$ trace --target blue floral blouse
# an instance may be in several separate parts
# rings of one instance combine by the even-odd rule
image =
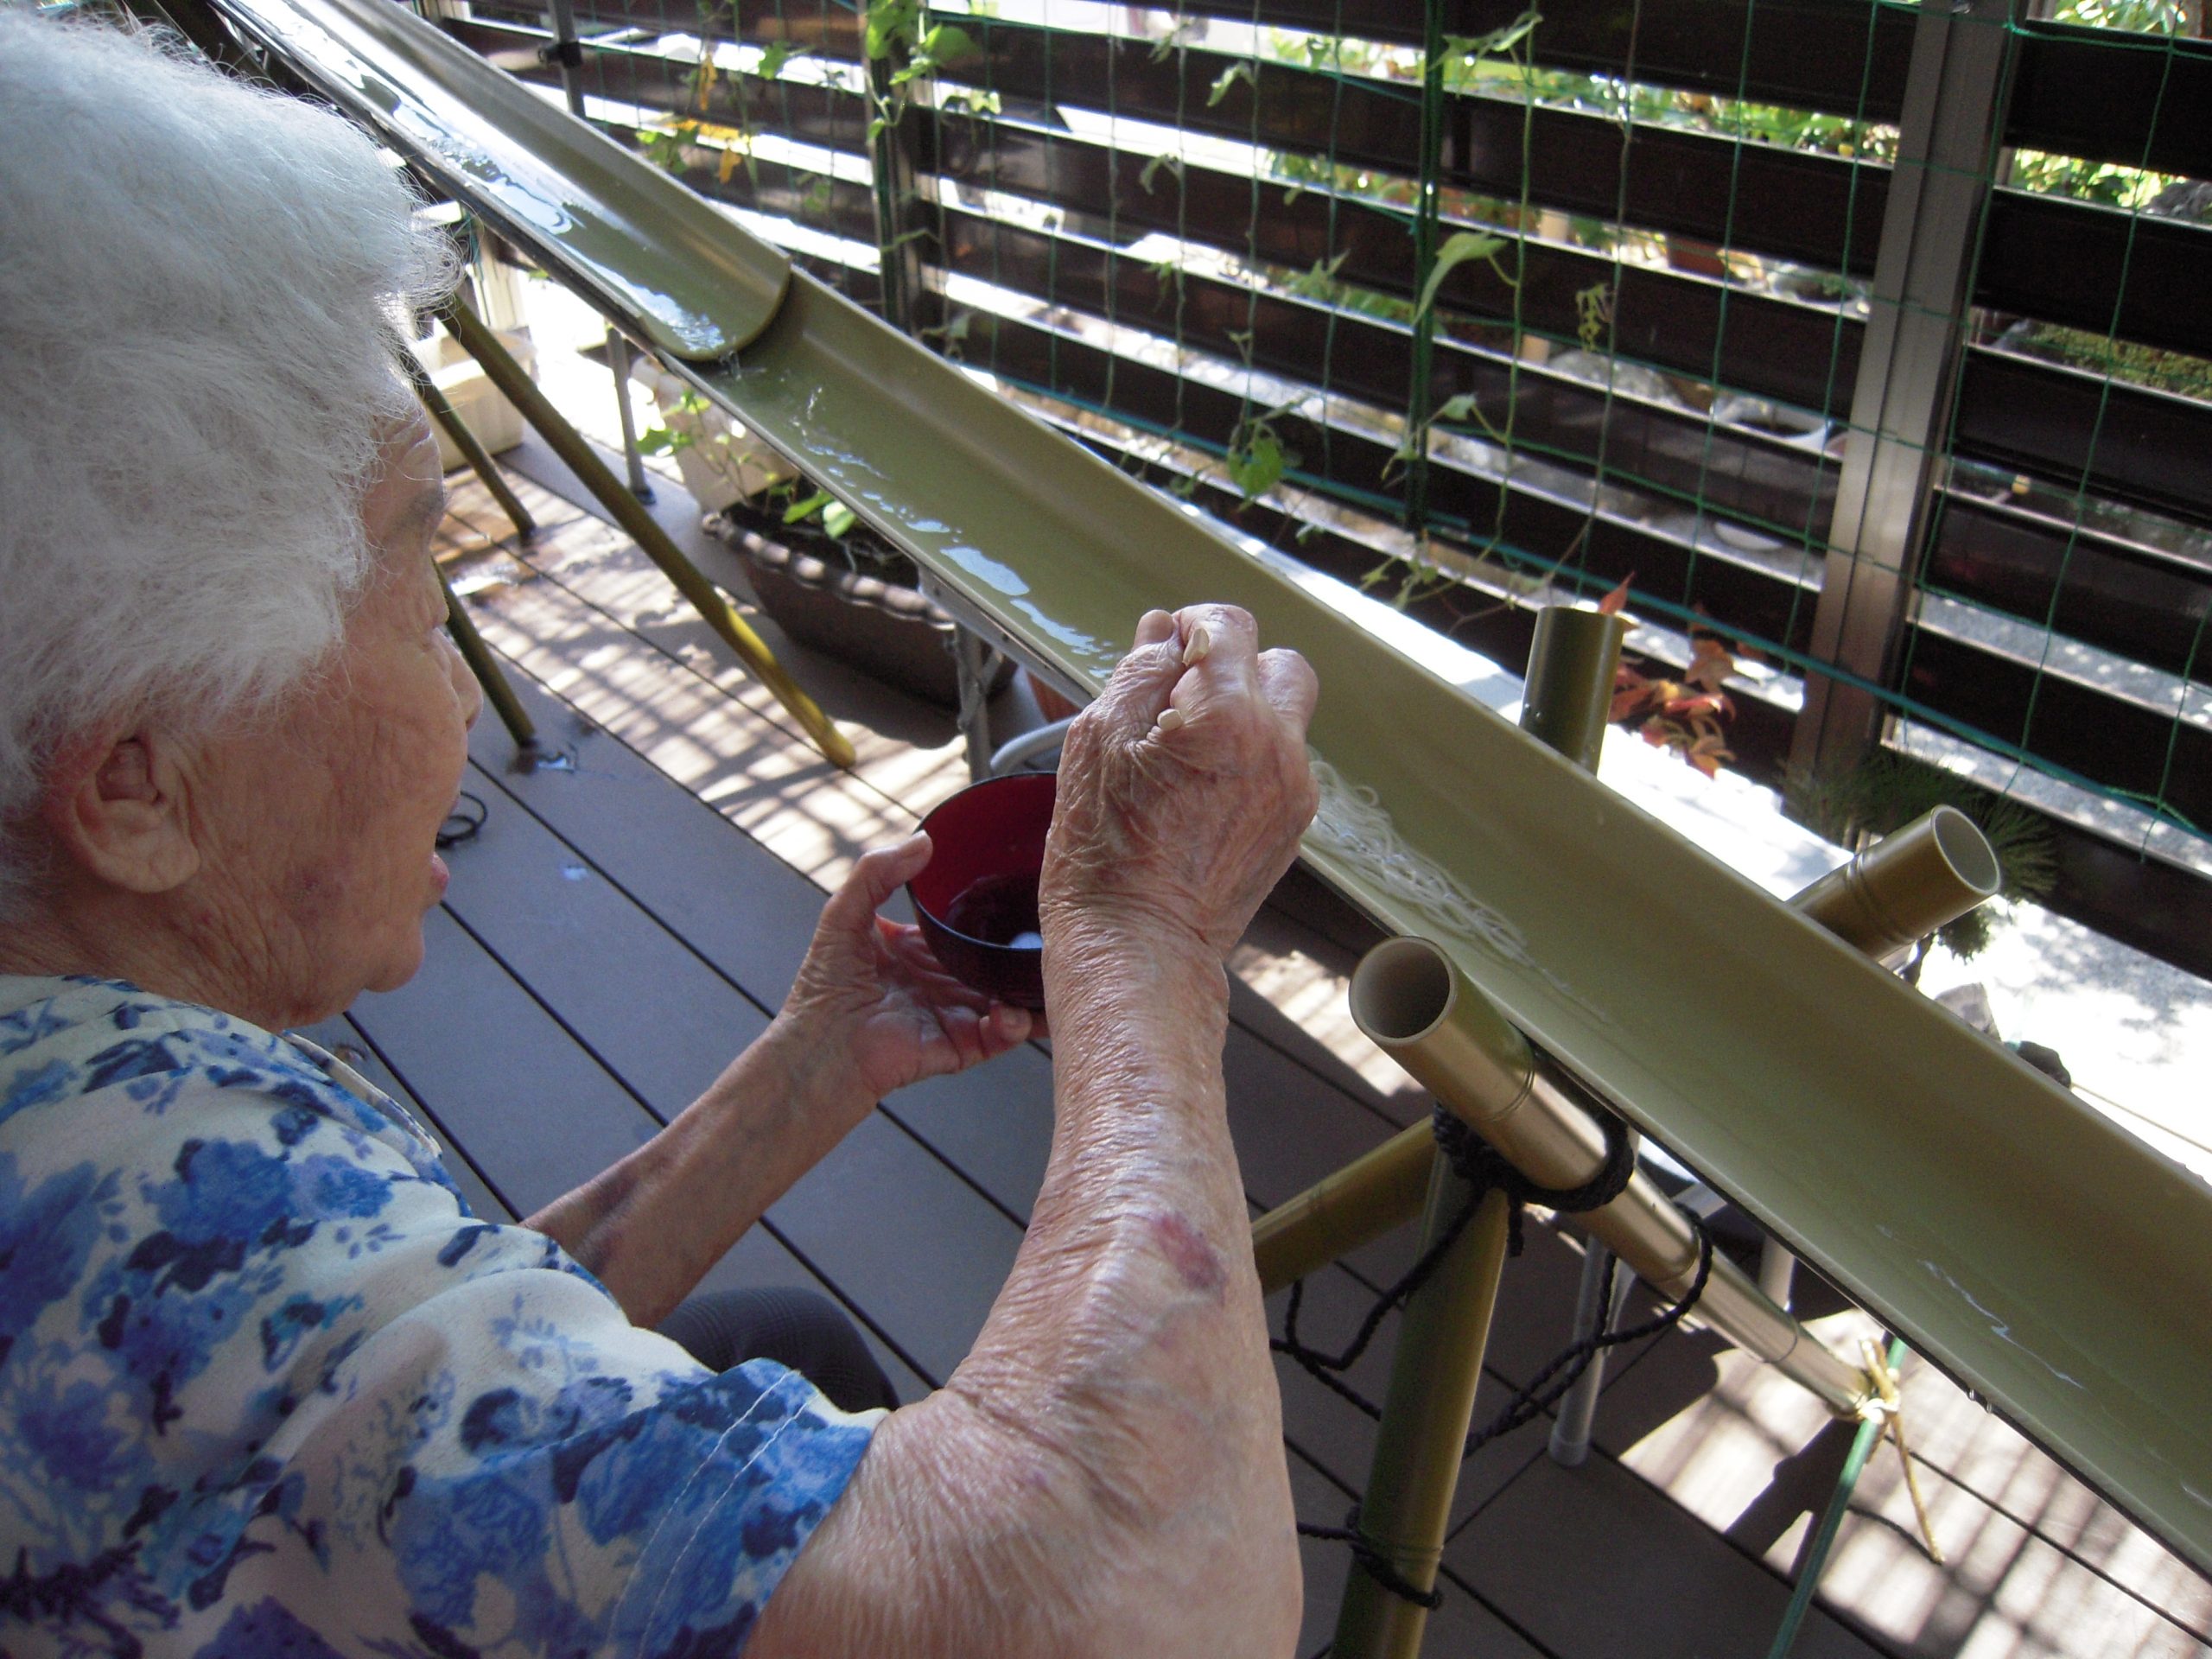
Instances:
[[[668,1340],[632,1326],[598,1282],[537,1232],[472,1219],[441,1166],[436,1147],[398,1105],[315,1047],[115,982],[0,977],[0,1656],[192,1656],[192,1659],[734,1654],[772,1590],[849,1480],[881,1414],[842,1414],[796,1374],[764,1361],[713,1376]]]

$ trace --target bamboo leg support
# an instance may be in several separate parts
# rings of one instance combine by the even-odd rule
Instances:
[[[1271,1294],[1388,1232],[1420,1213],[1435,1155],[1435,1140],[1431,1124],[1425,1119],[1262,1217],[1254,1224],[1254,1245],[1263,1294]]]
[[[1433,1588],[1507,1248],[1509,1200],[1501,1190],[1483,1194],[1472,1219],[1406,1306],[1357,1530],[1404,1580],[1424,1592]],[[1356,1560],[1351,1566],[1331,1653],[1338,1659],[1417,1659],[1428,1610],[1386,1587]],[[1425,1252],[1465,1206],[1472,1189],[1440,1159],[1433,1168],[1421,1245]]]
[[[456,301],[439,314],[448,328],[620,525],[655,563],[699,613],[732,648],[749,671],[775,695],[833,765],[849,769],[857,759],[850,743],[785,671],[711,582],[688,560],[647,512],[596,455],[467,308]]]
[[[399,353],[401,363],[424,407],[450,436],[480,480],[486,485],[513,525],[518,537],[525,543],[534,537],[537,527],[487,451],[410,352]]]
[[[449,630],[461,652],[501,721],[521,751],[528,753],[536,749],[537,741],[533,722],[519,701],[496,657],[489,650],[442,570],[439,577],[448,606]]]

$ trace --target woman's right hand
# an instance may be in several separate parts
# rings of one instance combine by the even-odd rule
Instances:
[[[1225,959],[1260,904],[1289,865],[1319,801],[1304,741],[1319,689],[1313,671],[1294,651],[1259,651],[1254,618],[1236,607],[1199,604],[1175,613],[1147,612],[1106,690],[1073,724],[1064,748],[1056,810],[1040,885],[1040,911],[1047,942],[1098,935],[1163,944],[1192,939],[1216,962]]]

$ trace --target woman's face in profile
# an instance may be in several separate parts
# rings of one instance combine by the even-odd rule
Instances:
[[[332,658],[271,717],[209,746],[194,797],[219,902],[207,920],[228,938],[216,940],[263,988],[257,1007],[287,1010],[286,1023],[304,1024],[343,1009],[363,989],[392,989],[412,976],[422,962],[422,918],[443,893],[447,876],[434,840],[454,800],[466,760],[466,734],[480,706],[480,692],[445,631],[446,602],[429,549],[445,501],[437,448],[426,423],[419,419],[385,445],[383,474],[364,501],[363,521],[378,563]]]

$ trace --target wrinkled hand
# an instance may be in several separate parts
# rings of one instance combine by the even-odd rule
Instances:
[[[1054,819],[1040,887],[1040,910],[1049,944],[1058,931],[1136,930],[1136,937],[1161,941],[1192,938],[1216,960],[1225,959],[1268,893],[1290,864],[1319,802],[1303,741],[1319,690],[1313,671],[1294,651],[1259,651],[1253,617],[1235,607],[1202,604],[1173,614],[1151,611],[1139,622],[1135,644],[1102,695],[1072,726],[1064,749]]]
[[[917,929],[879,917],[877,909],[929,862],[929,837],[918,834],[899,845],[867,853],[825,907],[804,964],[779,1019],[810,1057],[813,1086],[825,1090],[844,1107],[861,1115],[887,1094],[924,1078],[956,1072],[1007,1051],[1031,1036],[1034,1021],[1027,1011],[999,1004],[961,984],[941,969]]]

